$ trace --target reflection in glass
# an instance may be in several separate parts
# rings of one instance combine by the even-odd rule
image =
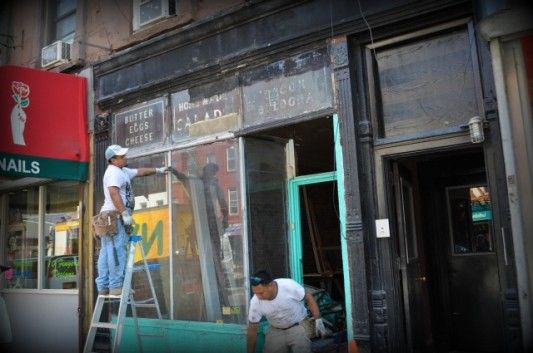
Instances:
[[[460,254],[481,253],[494,251],[491,231],[492,223],[492,214],[490,196],[489,192],[486,186],[473,186],[471,187],[457,187],[448,189],[447,193],[449,208],[450,224],[453,242],[453,254]]]
[[[245,323],[247,298],[244,287],[242,234],[240,213],[230,214],[228,210],[227,190],[232,189],[239,195],[239,170],[229,171],[227,166],[214,163],[207,163],[207,159],[226,162],[226,150],[230,147],[235,148],[238,154],[238,141],[232,140],[200,146],[185,150],[172,152],[172,165],[176,171],[172,180],[173,224],[175,306],[174,319],[234,323]]]
[[[163,318],[168,318],[170,314],[171,293],[170,288],[170,267],[169,260],[170,248],[168,198],[166,187],[165,176],[156,174],[150,176],[134,178],[132,182],[132,187],[135,197],[135,205],[133,215],[133,234],[142,236],[145,254],[151,270],[150,272]],[[141,301],[152,297],[147,277],[142,270],[134,273],[132,287],[135,291],[135,300]],[[157,154],[146,157],[128,159],[128,168],[160,167],[165,165],[164,154]],[[157,313],[152,309],[144,309],[140,308],[136,310],[141,317],[157,318]],[[142,260],[140,251],[137,251],[134,261],[138,266]]]
[[[79,265],[78,260],[79,238],[79,183],[70,181],[51,184],[46,186],[45,238],[46,256],[46,277],[45,288],[60,289],[71,289],[78,288],[78,281]]]
[[[253,273],[259,270],[268,270],[275,278],[290,277],[289,260],[288,232],[287,227],[288,220],[287,211],[287,171],[285,145],[281,143],[249,138],[245,140],[245,153],[247,196],[247,201],[250,247],[250,272]]]
[[[26,189],[14,192],[9,194],[9,208],[6,243],[5,246],[7,265],[13,268],[4,273],[6,286],[8,288],[37,288],[38,254],[38,200],[39,196],[38,187],[31,187]]]

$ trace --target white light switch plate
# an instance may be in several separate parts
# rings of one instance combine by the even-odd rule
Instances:
[[[377,238],[381,238],[390,237],[389,219],[377,219],[375,220],[376,226],[376,234]]]

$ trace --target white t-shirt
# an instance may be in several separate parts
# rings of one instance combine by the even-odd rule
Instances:
[[[136,176],[137,176],[138,170],[124,167],[120,168],[110,164],[107,168],[103,178],[103,186],[105,199],[101,211],[107,211],[116,210],[116,208],[112,201],[108,187],[114,186],[119,188],[120,195],[125,206],[130,212],[133,211],[134,205],[134,196],[130,181]]]
[[[307,315],[307,311],[302,301],[305,295],[305,289],[298,283],[291,279],[284,278],[273,280],[277,283],[278,289],[276,297],[272,300],[259,300],[256,295],[251,298],[248,318],[250,323],[258,323],[264,315],[272,326],[279,328],[287,328],[303,320]]]

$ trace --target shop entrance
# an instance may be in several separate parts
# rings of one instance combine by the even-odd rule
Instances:
[[[290,263],[290,276],[306,286],[307,290],[314,293],[320,307],[322,316],[331,323],[332,336],[342,337],[346,331],[345,311],[347,298],[344,291],[343,255],[341,249],[341,215],[338,199],[339,187],[334,132],[334,123],[337,118],[322,118],[266,131],[253,135],[255,139],[268,139],[272,141],[285,141],[288,176],[288,183],[286,205],[289,211],[289,228],[285,233],[288,238],[288,259]],[[271,262],[280,261],[278,256],[270,256],[269,267]],[[269,219],[270,223],[275,223],[275,219]]]
[[[392,177],[393,213],[397,219],[393,225],[396,229],[401,285],[408,352],[503,352],[503,313],[498,258],[497,254],[501,247],[494,232],[491,191],[488,186],[483,151],[475,150],[426,155],[396,159],[389,164]]]

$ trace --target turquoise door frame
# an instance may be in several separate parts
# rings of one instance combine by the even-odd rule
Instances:
[[[290,268],[292,278],[303,285],[303,268],[302,259],[303,255],[302,238],[300,196],[299,198],[300,186],[308,185],[326,182],[337,182],[337,189],[340,229],[340,238],[343,269],[346,317],[347,337],[349,341],[353,340],[353,329],[352,317],[350,279],[348,255],[346,236],[346,214],[344,178],[344,171],[342,153],[342,147],[340,141],[338,118],[335,113],[332,119],[335,149],[335,161],[336,171],[295,177],[288,181],[288,207],[290,231],[289,241],[290,259]]]

